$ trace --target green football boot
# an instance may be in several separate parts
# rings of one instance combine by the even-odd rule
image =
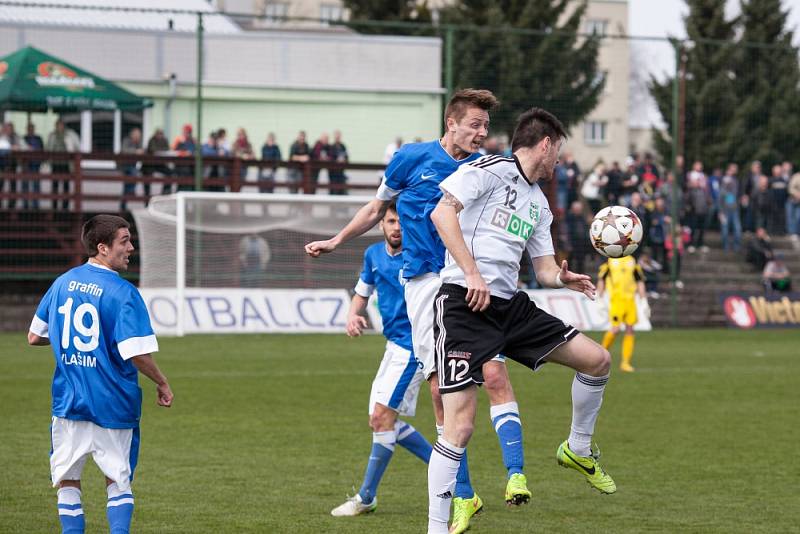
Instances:
[[[565,440],[558,448],[556,456],[559,465],[574,469],[584,475],[590,485],[599,491],[606,494],[612,494],[616,492],[616,485],[611,477],[603,470],[598,461],[599,454],[594,454],[588,457],[580,456],[571,451],[568,444],[568,440]]]
[[[474,494],[472,498],[466,499],[457,497],[453,499],[453,519],[450,526],[449,534],[460,534],[468,530],[470,519],[481,511],[483,507],[483,502],[477,494]]]
[[[527,504],[530,500],[532,494],[527,487],[527,481],[525,475],[521,473],[514,473],[508,480],[505,495],[506,504],[510,506],[518,506],[522,504]]]

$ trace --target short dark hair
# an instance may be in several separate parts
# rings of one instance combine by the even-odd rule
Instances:
[[[523,147],[532,147],[536,145],[543,139],[548,137],[555,143],[558,139],[562,139],[567,137],[565,129],[561,122],[551,113],[541,108],[534,107],[523,113],[519,116],[512,139],[511,147],[512,152]]]
[[[397,204],[396,199],[392,199],[389,203],[386,208],[386,210],[384,213],[384,215],[390,211],[395,212],[393,213],[397,214]]]
[[[476,107],[486,111],[491,111],[499,105],[499,101],[490,90],[484,90],[467,88],[457,91],[451,98],[446,107],[444,116],[445,128],[447,127],[447,118],[453,117],[457,122],[462,119],[470,107]]]
[[[109,246],[111,245],[118,230],[122,228],[130,229],[130,224],[123,218],[115,215],[102,214],[94,216],[83,225],[81,235],[81,241],[88,255],[91,257],[98,255],[98,245],[102,243]]]

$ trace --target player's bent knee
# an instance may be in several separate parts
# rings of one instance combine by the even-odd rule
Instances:
[[[383,432],[393,430],[396,420],[396,412],[390,408],[378,403],[376,403],[372,414],[370,415],[369,424],[373,432]]]
[[[597,346],[596,349],[597,355],[596,355],[593,367],[593,376],[603,376],[609,373],[611,362],[611,356],[610,352],[601,346]]]
[[[506,367],[504,363],[496,362],[489,362],[483,366],[484,383],[483,386],[486,391],[492,405],[501,404],[514,401],[514,392],[508,376]]]
[[[464,421],[465,422],[460,422],[455,425],[456,426],[453,439],[455,442],[453,444],[459,447],[464,447],[469,441],[473,433],[474,429],[474,425],[470,422]]]

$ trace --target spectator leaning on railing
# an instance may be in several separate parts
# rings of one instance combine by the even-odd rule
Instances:
[[[291,145],[289,153],[289,161],[296,163],[305,163],[311,160],[311,151],[306,139],[306,135],[305,131],[299,131],[295,142]],[[288,174],[290,185],[290,193],[297,193],[303,178],[303,169],[300,165],[295,167],[290,167]]]
[[[44,142],[41,136],[36,133],[34,125],[28,122],[26,133],[23,139],[24,143],[28,150],[36,152],[40,152],[44,150]],[[32,192],[37,195],[41,190],[40,181],[37,179],[33,180],[22,180],[22,193]],[[29,160],[25,170],[30,173],[34,173],[38,174],[41,166],[41,162],[36,160]],[[36,197],[30,201],[26,197],[23,201],[23,209],[31,208],[35,210],[39,209],[39,201]]]
[[[121,154],[143,154],[144,150],[142,147],[142,136],[140,128],[133,128],[128,135],[123,139],[121,149]],[[129,177],[140,176],[139,167],[141,163],[137,161],[130,161],[122,164],[121,169],[124,175]],[[134,195],[136,188],[136,182],[124,182],[122,193],[123,196],[120,203],[120,211],[125,211],[127,207],[125,195]],[[144,183],[144,196],[149,199],[150,193],[150,183]]]
[[[165,136],[163,129],[158,128],[148,141],[145,153],[152,156],[169,154],[169,143]],[[151,163],[142,165],[142,172],[146,177],[155,176],[166,177],[171,174],[170,168],[166,165],[162,164],[153,164]],[[170,194],[172,191],[172,183],[164,183],[162,187],[161,194]]]
[[[58,119],[55,124],[54,131],[49,134],[45,147],[46,151],[55,152],[78,152],[80,149],[80,139],[77,134],[73,130],[67,129],[63,120]],[[68,160],[53,160],[51,163],[51,170],[54,175],[65,174],[69,174],[71,162]],[[52,182],[52,194],[58,194],[60,187],[64,195],[68,195],[70,191],[70,184],[69,180],[64,180],[54,179]],[[67,210],[69,206],[69,202],[68,198],[63,198],[61,205],[61,210]],[[57,209],[57,201],[55,198],[52,202],[53,209]]]
[[[13,122],[5,122],[0,129],[0,143],[4,148],[0,149],[5,153],[5,157],[0,156],[0,172],[4,171],[16,174],[17,170],[17,163],[10,157],[10,151],[26,150],[27,148],[23,139],[16,133]],[[9,178],[9,193],[17,193],[17,181],[13,178]],[[11,210],[16,207],[16,199],[10,198],[8,202],[8,206]],[[0,190],[2,190],[2,179],[0,179]]]
[[[244,160],[241,165],[240,172],[240,178],[245,179],[249,167],[246,161],[255,159],[255,155],[251,144],[248,138],[246,130],[243,128],[238,128],[235,140],[231,147],[232,156]]]
[[[280,148],[276,143],[275,134],[270,132],[267,136],[265,143],[261,146],[261,159],[265,162],[274,163],[274,165],[266,166],[261,169],[259,175],[259,191],[262,193],[272,193],[274,190],[274,183],[278,166],[277,165],[282,159]]]
[[[316,142],[311,152],[311,160],[317,162],[326,162],[332,160],[332,148],[329,142],[329,137],[327,133],[322,133]],[[320,172],[320,168],[314,168],[311,173],[312,181],[310,193],[315,193]]]
[[[330,147],[330,152],[331,160],[340,163],[348,164],[349,158],[346,146],[342,140],[342,133],[338,130],[334,130],[334,140]],[[347,181],[347,177],[345,173],[344,169],[329,169],[329,180],[332,185],[342,186],[338,188],[329,188],[329,195],[346,195],[347,191],[344,187]]]

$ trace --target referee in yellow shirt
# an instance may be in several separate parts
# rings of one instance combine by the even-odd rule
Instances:
[[[635,370],[631,364],[634,348],[634,326],[637,322],[637,308],[635,296],[637,292],[640,296],[642,305],[638,312],[649,318],[650,313],[649,304],[647,303],[643,272],[633,256],[618,258],[610,258],[601,265],[598,276],[597,293],[600,298],[599,302],[604,302],[604,293],[608,290],[609,298],[609,319],[611,327],[602,340],[602,346],[608,350],[611,346],[620,330],[620,326],[624,324],[625,330],[622,346],[622,360],[620,366],[621,371],[631,372]]]

